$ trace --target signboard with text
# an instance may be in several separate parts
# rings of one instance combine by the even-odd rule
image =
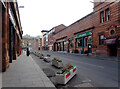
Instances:
[[[85,32],[81,34],[75,35],[75,38],[79,38],[87,36],[92,35],[92,31],[88,31],[90,32]]]

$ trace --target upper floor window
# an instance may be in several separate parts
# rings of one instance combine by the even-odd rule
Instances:
[[[110,13],[109,9],[110,8],[106,9],[106,21],[109,21],[110,17]]]
[[[101,14],[101,23],[105,22],[104,21],[104,11],[102,11]]]

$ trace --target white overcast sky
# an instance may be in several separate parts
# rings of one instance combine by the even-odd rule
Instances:
[[[23,33],[23,35],[28,34],[32,36],[42,35],[41,34],[41,30],[50,30],[52,28],[61,24],[65,24],[63,25],[68,26],[81,18],[85,16],[93,11],[93,3],[89,2],[93,0],[18,0],[18,5],[20,6],[24,6],[24,8],[19,8],[20,15],[22,27]]]

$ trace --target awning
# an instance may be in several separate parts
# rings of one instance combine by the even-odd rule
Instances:
[[[104,41],[104,44],[107,45],[117,44],[117,38],[112,38],[114,39],[108,39]]]

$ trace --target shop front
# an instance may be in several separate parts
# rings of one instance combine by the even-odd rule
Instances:
[[[108,51],[107,49],[108,56],[118,56],[118,50],[119,52],[118,48],[119,50],[119,44],[120,46],[119,41],[119,37],[116,38],[106,39],[104,42],[105,45],[107,45]]]
[[[71,38],[67,40],[69,40],[69,47],[68,48],[70,53],[73,53],[74,47],[74,40],[75,39]]]
[[[55,44],[55,51],[67,51],[67,44],[66,39],[61,39],[63,40],[58,40]]]
[[[76,42],[75,41],[76,48],[74,49],[76,49],[81,53],[92,53],[92,31],[87,31],[89,32],[85,32],[80,34],[75,35],[75,40]]]

